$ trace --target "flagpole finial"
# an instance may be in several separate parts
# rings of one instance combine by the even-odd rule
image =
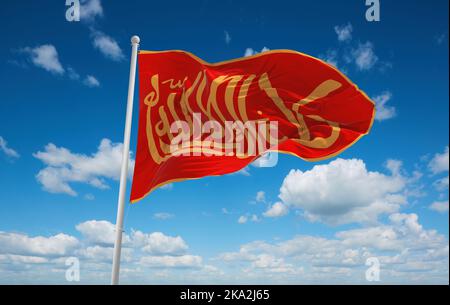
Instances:
[[[140,39],[139,36],[135,35],[133,36],[132,36],[131,40],[132,44],[138,44],[140,43]]]

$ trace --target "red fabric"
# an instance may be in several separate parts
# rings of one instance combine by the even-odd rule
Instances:
[[[192,118],[192,113],[200,113],[202,123],[213,119],[222,124],[224,119],[228,121],[235,121],[236,116],[241,120],[260,121],[265,119],[278,122],[279,143],[269,149],[292,154],[309,161],[320,160],[334,156],[350,146],[370,130],[375,114],[373,102],[337,69],[315,58],[294,51],[282,50],[267,52],[253,56],[215,64],[209,64],[189,53],[181,51],[147,52],[142,50],[138,55],[140,106],[138,140],[136,152],[136,160],[131,195],[131,202],[141,199],[157,187],[170,182],[216,175],[222,175],[240,170],[254,160],[257,156],[240,157],[232,156],[172,156],[160,143],[170,144],[169,134],[170,124],[178,118],[187,121]],[[216,94],[211,96],[211,89],[221,76],[235,77],[235,81],[228,79],[218,85]],[[303,121],[308,133],[300,132],[298,114]],[[227,90],[232,99],[231,112],[225,98]],[[183,94],[191,90],[189,97],[183,99]],[[247,95],[243,90],[244,83],[248,85]],[[327,141],[317,141],[318,136]],[[162,118],[167,117],[166,125]],[[282,106],[276,105],[277,100]]]

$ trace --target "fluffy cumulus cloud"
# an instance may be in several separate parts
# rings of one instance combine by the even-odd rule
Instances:
[[[348,24],[340,26],[335,26],[334,29],[337,35],[339,41],[343,42],[348,41],[350,41],[352,38],[352,34],[353,28],[351,24],[349,22]]]
[[[392,160],[387,163],[391,174],[386,174],[367,170],[365,163],[361,160],[355,159],[338,159],[324,165],[316,165],[310,171],[293,170],[286,176],[281,187],[279,196],[287,207],[304,210],[304,216],[311,221],[320,221],[334,225],[357,222],[358,223],[376,223],[379,215],[391,213],[398,211],[401,205],[405,203],[406,199],[402,192],[406,185],[407,179],[400,174],[400,162]]]
[[[49,44],[45,44],[33,48],[29,47],[24,48],[22,51],[28,54],[29,58],[34,65],[38,67],[42,68],[49,72],[61,75],[65,73],[65,70],[59,60],[58,53],[54,45]]]
[[[273,218],[280,217],[284,216],[288,214],[289,210],[287,206],[281,202],[276,202],[276,203],[270,206],[263,214],[265,217],[271,217]]]
[[[75,257],[79,257],[85,261],[92,261],[106,263],[111,263],[113,256],[113,247],[109,247],[97,245],[88,245],[79,248],[75,253]],[[121,257],[121,262],[128,262],[132,261],[133,249],[127,248],[122,248]]]
[[[115,226],[111,223],[107,221],[90,220],[77,225],[76,228],[83,236],[86,241],[90,243],[104,245],[110,245],[108,246],[114,245],[115,235]],[[125,242],[127,242],[129,238],[125,235]]]
[[[74,196],[78,195],[71,185],[73,183],[86,183],[92,186],[100,189],[104,189],[108,188],[105,179],[109,179],[118,180],[120,176],[120,171],[123,147],[122,143],[113,143],[108,139],[103,139],[100,143],[97,152],[91,155],[72,153],[69,149],[62,147],[58,147],[51,143],[47,145],[43,151],[39,151],[33,154],[34,157],[42,161],[46,166],[44,169],[40,170],[36,177],[37,181],[42,184],[44,190],[53,193],[64,193]],[[129,162],[130,174],[134,167],[134,161],[130,156],[130,164]]]
[[[70,255],[79,244],[79,242],[77,238],[62,233],[48,237],[38,236],[34,237],[30,237],[24,234],[20,233],[0,232],[0,254],[29,256],[39,256],[48,257]]]
[[[185,253],[188,249],[186,242],[179,236],[171,237],[159,232],[145,233],[138,230],[132,230],[131,234],[123,234],[123,242],[126,247],[140,248],[143,252],[154,255],[159,255],[163,254],[172,255],[180,255]],[[113,246],[115,238],[115,227],[112,223],[105,221],[90,220],[77,225],[76,228],[82,235],[84,240],[90,244],[105,246]]]
[[[76,225],[76,230],[81,234],[81,238],[61,233],[47,237],[43,236],[29,236],[22,233],[0,232],[0,278],[7,279],[6,275],[14,274],[14,278],[37,283],[47,282],[65,283],[66,258],[77,257],[83,267],[83,279],[87,281],[91,280],[97,283],[108,282],[110,274],[115,229],[113,224],[104,220],[89,220]],[[179,269],[188,272],[195,272],[199,275],[219,272],[216,267],[204,264],[201,256],[190,254],[186,242],[179,236],[170,236],[160,232],[153,232],[147,233],[132,229],[130,233],[124,233],[122,253],[122,265],[121,272],[125,282],[127,278],[127,273],[131,273],[138,278],[143,274],[146,282],[153,277],[152,270],[162,270],[167,271]],[[43,274],[49,278],[42,278]]]
[[[448,172],[449,170],[449,148],[447,145],[444,152],[435,154],[431,161],[429,162],[428,167],[430,171],[434,174],[438,174],[444,172]]]
[[[93,31],[92,34],[93,40],[92,42],[94,47],[100,51],[105,57],[114,61],[120,61],[124,59],[124,55],[122,50],[116,40],[100,31]]]
[[[420,224],[417,214],[405,214],[395,213],[390,215],[388,224],[381,224],[376,226],[337,232],[334,237],[327,238],[305,235],[300,235],[288,240],[275,242],[257,241],[242,245],[238,251],[219,254],[218,260],[237,268],[242,271],[238,276],[255,281],[272,282],[309,283],[365,283],[366,259],[376,257],[382,265],[381,276],[383,283],[448,283],[448,240],[442,235],[433,230],[427,230]]]
[[[392,93],[388,91],[386,91],[372,98],[375,102],[376,106],[376,120],[381,121],[387,120],[395,117],[396,115],[396,108],[392,106],[387,105],[387,104],[392,98]]]
[[[20,157],[19,153],[10,147],[9,147],[7,142],[1,135],[0,137],[0,152],[3,152],[7,157],[14,158],[18,158]]]
[[[125,232],[122,253],[121,278],[123,283],[221,283],[225,282],[246,283],[290,283],[294,284],[317,283],[365,283],[366,261],[370,258],[377,258],[382,266],[381,273],[382,283],[448,283],[448,266],[449,248],[447,238],[433,230],[424,228],[416,214],[392,213],[387,219],[387,223],[366,227],[337,231],[334,236],[326,237],[306,235],[297,235],[290,239],[270,241],[258,240],[241,245],[237,251],[221,253],[216,257],[206,260],[201,256],[189,252],[186,242],[179,236],[172,236],[159,232],[145,232],[131,229],[129,233]],[[13,278],[24,283],[65,283],[66,260],[69,256],[78,258],[83,269],[82,283],[108,283],[109,279],[113,249],[112,240],[110,236],[114,236],[114,224],[103,220],[90,220],[76,225],[76,230],[82,234],[80,238],[62,233],[50,236],[29,236],[22,233],[0,232],[0,282]]]
[[[160,232],[155,232],[148,234],[146,234],[140,231],[134,231],[131,236],[131,241],[133,245],[139,247],[146,253],[153,255],[163,255],[161,254],[179,255],[184,254],[188,249],[188,247],[184,240],[179,236],[173,237],[167,236]]]

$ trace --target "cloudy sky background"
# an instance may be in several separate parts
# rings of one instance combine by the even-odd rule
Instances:
[[[337,158],[317,163],[307,163],[291,156],[281,155],[275,168],[260,168],[254,164],[235,174],[173,184],[158,190],[140,202],[126,207],[125,230],[121,279],[123,283],[209,283],[213,284],[264,283],[365,283],[366,259],[376,257],[381,263],[381,283],[448,283],[449,246],[448,237],[449,134],[448,55],[448,1],[381,1],[381,22],[370,23],[365,20],[365,1],[290,1],[206,1],[158,3],[132,0],[128,1],[84,0],[80,22],[66,22],[64,1],[2,1],[0,15],[2,46],[0,53],[0,245],[0,283],[65,283],[66,258],[80,258],[81,283],[109,283],[129,67],[130,35],[139,34],[143,50],[184,49],[212,62],[250,55],[270,49],[293,49],[324,59],[345,73],[377,103],[377,116],[372,133]],[[137,107],[135,107],[131,150],[136,146]]]

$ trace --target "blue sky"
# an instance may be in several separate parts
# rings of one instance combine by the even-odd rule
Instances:
[[[0,13],[2,45],[0,49],[0,217],[0,283],[65,283],[66,257],[78,257],[81,265],[81,283],[109,283],[112,239],[116,211],[121,149],[127,92],[131,35],[139,34],[143,50],[183,49],[211,62],[231,59],[268,49],[292,49],[321,58],[336,66],[377,102],[378,116],[371,133],[338,157],[324,162],[308,163],[291,156],[280,155],[276,168],[261,168],[251,165],[245,171],[230,175],[177,183],[157,191],[138,203],[126,207],[126,232],[122,281],[129,283],[365,283],[366,259],[375,256],[381,264],[381,283],[448,283],[448,140],[449,136],[448,47],[448,1],[381,1],[381,21],[369,23],[365,18],[366,5],[364,0],[340,1],[174,1],[170,2],[82,0],[81,22],[67,22],[65,1],[2,1]],[[135,102],[131,149],[136,147],[138,102]]]

